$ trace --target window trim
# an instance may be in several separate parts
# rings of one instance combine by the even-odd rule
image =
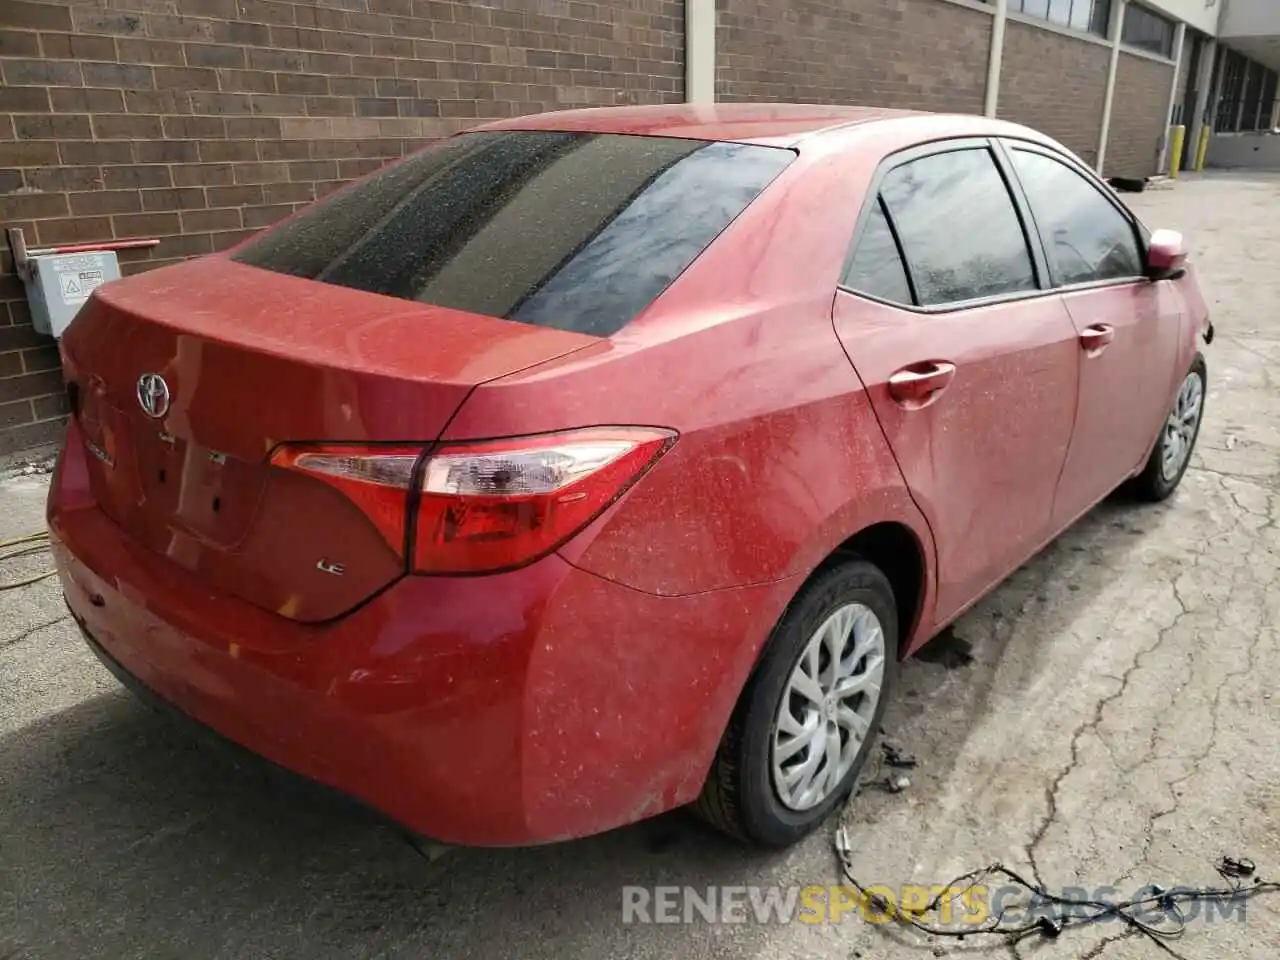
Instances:
[[[1074,172],[1100,195],[1128,224],[1137,248],[1140,264],[1147,263],[1148,249],[1144,233],[1132,211],[1128,210],[1113,192],[1094,172],[1065,154],[1035,141],[1006,136],[997,138],[996,147],[1008,165],[1009,174],[1017,184],[1018,199],[1025,207],[1027,217],[1035,232],[1037,243],[1042,251],[1052,291],[1065,292],[1122,286],[1150,282],[1150,278],[1143,272],[1130,277],[1067,283],[1061,281],[1048,254],[1048,249],[1012,156],[1015,150],[1038,154],[1061,164]]]
[[[900,258],[913,306],[920,306],[920,298],[911,263],[896,223],[881,193],[877,190],[875,203],[880,209]]]
[[[857,241],[849,245],[837,288],[876,302],[906,308],[918,308],[919,298],[909,260],[897,228],[887,206],[877,190],[871,201],[866,203],[860,212],[854,231]],[[905,276],[910,303],[904,303],[867,292],[856,290],[845,281],[855,261],[858,250],[866,235],[877,208],[885,222]]]
[[[1020,195],[1021,187],[1013,176],[997,138],[986,136],[962,136],[919,143],[890,154],[881,160],[864,194],[863,202],[844,258],[837,290],[870,301],[924,315],[937,315],[1038,298],[1057,292],[1050,282],[1047,260],[1039,234]],[[1006,188],[1026,244],[1032,266],[1035,288],[965,300],[929,305],[920,304],[918,290],[912,265],[902,244],[899,230],[891,212],[881,197],[881,187],[888,174],[905,165],[928,157],[967,150],[984,150],[988,152]],[[875,206],[881,206],[892,233],[905,269],[914,303],[905,305],[851,288],[845,281]]]

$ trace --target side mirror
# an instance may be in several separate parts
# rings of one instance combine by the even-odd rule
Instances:
[[[1186,271],[1187,254],[1182,235],[1177,231],[1163,229],[1153,232],[1147,251],[1147,274],[1151,280],[1176,279],[1184,275]]]

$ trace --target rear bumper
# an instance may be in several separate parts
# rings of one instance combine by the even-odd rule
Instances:
[[[106,670],[135,697],[146,706],[182,727],[189,734],[211,748],[222,752],[238,765],[246,762],[259,765],[259,768],[288,780],[301,780],[324,791],[330,791],[333,797],[356,803],[354,798],[304,777],[293,771],[274,763],[219,734],[216,730],[198,721],[158,695],[126,670],[77,620],[82,639]]]
[[[164,558],[133,543],[84,496],[65,462],[55,476],[48,515],[56,563],[70,609],[107,666],[221,735],[282,766],[354,796],[411,830],[447,843],[519,846],[597,833],[688,802],[697,795],[736,697],[769,630],[796,585],[786,582],[679,598],[653,597],[582,572],[554,555],[520,571],[484,578],[405,578],[348,616],[326,624],[301,624],[219,594]]]

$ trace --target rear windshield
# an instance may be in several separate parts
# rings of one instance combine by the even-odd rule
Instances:
[[[308,208],[296,218],[253,239],[233,259],[255,267],[365,291],[544,326],[604,336],[617,331],[655,299],[795,156],[787,149],[729,143],[627,135],[513,131],[466,134],[450,138]]]

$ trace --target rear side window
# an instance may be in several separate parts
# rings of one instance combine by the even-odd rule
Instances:
[[[462,134],[415,155],[307,209],[296,218],[252,240],[234,259],[252,266],[365,291],[529,323],[604,336],[616,332],[655,299],[794,158],[794,152],[778,148],[671,138],[530,131]]]
[[[1038,288],[1026,237],[1006,184],[989,150],[982,148],[946,152],[925,157],[896,168],[885,177],[880,193],[897,230],[921,305],[940,305]]]
[[[1039,153],[1016,149],[1011,151],[1017,175],[1024,189],[1058,284],[1071,284],[1135,278],[1143,275],[1142,260],[1132,223],[1085,178],[1065,164]]]
[[[843,281],[849,289],[879,299],[901,304],[913,304],[913,298],[905,267],[881,202],[876,201]]]

